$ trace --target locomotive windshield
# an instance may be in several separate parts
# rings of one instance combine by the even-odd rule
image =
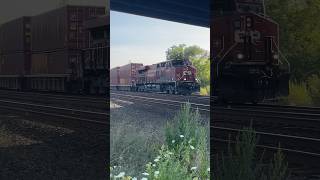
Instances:
[[[172,66],[176,66],[174,67],[179,66],[183,66],[184,65],[184,61],[180,60],[173,60],[172,62]]]

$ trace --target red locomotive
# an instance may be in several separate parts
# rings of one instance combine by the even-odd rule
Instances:
[[[196,78],[196,68],[192,65],[190,61],[186,60],[182,61],[178,60],[173,60],[171,61],[167,61],[156,64],[144,66],[141,64],[131,64],[120,67],[114,68],[110,70],[110,80],[112,89],[121,90],[133,91],[148,92],[164,92],[170,94],[181,94],[186,95],[191,94],[195,92],[199,92],[200,88]]]
[[[288,95],[289,69],[289,64],[283,57],[284,62],[280,60],[279,41],[279,29],[278,24],[268,17],[264,15],[263,1],[238,0],[228,1],[229,5],[223,4],[221,0],[214,9],[214,15],[211,22],[212,29],[211,34],[211,42],[212,72],[211,76],[213,80],[213,89],[212,93],[224,102],[248,102],[248,101],[256,103],[268,99],[283,95]],[[227,8],[228,11],[221,11]]]

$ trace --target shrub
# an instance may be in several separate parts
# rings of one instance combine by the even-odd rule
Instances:
[[[320,105],[320,79],[318,75],[313,75],[307,79],[308,90],[312,99],[313,103],[316,105]]]
[[[110,138],[110,160],[111,165],[117,167],[113,169],[114,174],[118,174],[121,172],[125,172],[128,174],[136,174],[144,170],[145,164],[153,158],[157,154],[157,150],[160,146],[161,142],[158,138],[159,138],[159,134],[155,133],[152,127],[150,127],[145,123],[144,125],[147,127],[141,127],[141,123],[132,121],[130,122],[119,121],[111,123]]]
[[[289,176],[287,165],[284,159],[284,156],[280,150],[280,147],[276,154],[268,166],[263,163],[263,156],[258,159],[256,152],[256,146],[257,142],[256,135],[252,128],[246,128],[237,136],[236,144],[233,149],[229,143],[227,156],[223,154],[215,162],[217,170],[214,179],[219,180],[244,180],[242,179],[251,180],[286,180]]]
[[[290,82],[289,85],[289,96],[284,100],[288,103],[286,104],[292,105],[307,106],[312,105],[312,100],[310,95],[308,91],[305,83]]]
[[[284,156],[280,149],[279,148],[276,154],[275,152],[273,159],[270,164],[269,166],[269,170],[267,175],[265,179],[270,180],[284,180],[288,179],[289,175],[288,169],[288,165],[286,161],[285,160]]]
[[[166,130],[166,142],[159,152],[159,156],[154,161],[156,162],[147,164],[147,171],[150,175],[150,179],[168,180],[179,179],[209,179],[210,169],[208,143],[207,132],[206,128],[201,125],[200,120],[200,116],[198,111],[192,111],[189,102],[188,104],[183,105],[179,113],[175,117],[172,123],[167,123]]]
[[[201,125],[199,111],[192,111],[190,104],[188,103],[183,105],[179,113],[174,118],[172,122],[168,122],[165,129],[165,142],[159,149],[158,156],[146,165],[145,172],[136,174],[136,177],[145,178],[151,180],[155,179],[160,180],[169,180],[184,179],[188,180],[203,179],[209,179],[210,169],[208,144],[207,129]],[[121,167],[110,167],[111,175],[111,179],[135,179],[130,176],[126,176],[127,172]]]
[[[205,86],[207,87],[201,87],[200,90],[200,95],[206,96],[210,95],[210,86]]]

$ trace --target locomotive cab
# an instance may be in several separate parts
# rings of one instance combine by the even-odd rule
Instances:
[[[289,70],[289,63],[280,60],[279,41],[278,36],[279,32],[277,23],[266,17],[252,12],[243,12],[214,18],[212,22],[213,30],[211,33],[211,44],[213,76],[213,95],[218,96],[219,100],[230,102],[252,102],[256,103],[279,96],[288,94]]]

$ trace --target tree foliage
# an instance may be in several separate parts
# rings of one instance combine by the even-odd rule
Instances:
[[[184,44],[178,44],[180,45],[175,45],[169,48],[166,52],[167,61],[168,60],[190,60],[192,63],[197,69],[197,75],[201,87],[206,89],[207,94],[208,93],[210,88],[210,69],[209,52],[196,45],[191,46],[187,46]]]
[[[291,63],[292,77],[297,80],[302,81],[306,79],[311,75],[319,71],[320,63],[320,0],[267,0],[266,3],[267,15],[272,17],[279,24],[280,30],[280,49]]]

